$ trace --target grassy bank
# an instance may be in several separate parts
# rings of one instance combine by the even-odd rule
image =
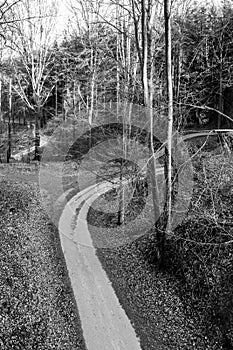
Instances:
[[[0,350],[35,349],[45,350],[54,349],[85,349],[80,322],[76,311],[72,293],[68,279],[65,265],[62,257],[57,229],[49,220],[44,212],[40,203],[39,189],[36,183],[36,174],[30,174],[17,180],[8,180],[4,176],[0,183],[1,240],[0,253]]]

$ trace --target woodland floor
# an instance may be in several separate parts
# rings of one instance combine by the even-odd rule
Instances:
[[[123,226],[117,226],[117,214],[110,214],[102,213],[97,210],[103,209],[103,199],[112,200],[113,194],[109,192],[109,198],[103,196],[96,201],[88,217],[89,229],[96,244],[98,256],[108,275],[120,300],[143,342],[143,349],[233,349],[233,286],[232,282],[233,260],[233,162],[232,155],[225,153],[221,146],[215,147],[209,143],[193,161],[194,183],[193,195],[189,210],[182,223],[176,229],[173,236],[168,239],[165,248],[165,262],[163,268],[158,270],[156,264],[151,258],[155,252],[155,241],[153,231],[147,233],[134,222],[135,212],[142,210],[143,205],[138,206],[137,200],[126,215],[127,224]],[[190,142],[190,153],[195,154],[200,147],[201,141],[195,144]],[[118,207],[111,203],[113,211],[117,212]],[[139,236],[132,237],[138,232]]]
[[[80,322],[75,307],[74,301],[61,251],[57,228],[51,222],[43,210],[40,199],[39,188],[36,179],[35,167],[31,166],[31,172],[21,170],[17,175],[17,171],[11,172],[12,167],[4,165],[5,173],[7,167],[10,167],[9,172],[13,176],[2,177],[0,184],[1,239],[0,254],[0,350],[25,350],[38,349],[42,350],[57,349],[85,349]]]
[[[134,239],[114,247],[114,241],[121,236],[122,227],[116,225],[116,216],[96,215],[94,211],[90,211],[88,217],[89,228],[94,240],[103,239],[102,231],[109,232],[111,247],[105,248],[97,247],[97,253],[113,285],[119,299],[126,311],[142,341],[142,349],[210,349],[217,350],[233,348],[233,304],[232,283],[233,260],[232,247],[233,195],[232,182],[233,172],[232,155],[226,154],[222,148],[206,145],[193,161],[195,183],[191,204],[187,215],[181,225],[176,228],[175,235],[167,240],[165,263],[163,269],[158,270],[155,263],[151,261],[155,247],[153,232],[145,232]],[[37,165],[34,163],[26,165],[2,164],[0,169],[1,243],[0,252],[1,257],[0,280],[0,349],[73,349],[85,349],[80,322],[76,312],[64,262],[61,253],[58,232],[42,208],[39,190]],[[144,229],[130,224],[132,217],[137,216],[144,206],[143,197],[135,200],[127,217],[129,234],[138,234],[138,230]],[[73,164],[68,161],[63,169],[69,176],[64,177],[64,190],[74,185],[77,173],[70,168]],[[190,152],[195,155],[200,145],[190,144]],[[103,198],[95,203],[97,208]],[[114,236],[118,229],[119,237]]]

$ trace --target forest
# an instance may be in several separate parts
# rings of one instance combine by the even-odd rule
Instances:
[[[94,121],[94,113],[100,104],[125,101],[141,105],[145,104],[145,99],[149,98],[156,113],[164,113],[166,103],[163,7],[158,3],[150,2],[146,5],[137,2],[130,4],[110,4],[103,19],[101,4],[81,1],[71,7],[76,20],[58,36],[55,35],[57,10],[54,2],[49,7],[42,1],[38,1],[37,8],[26,2],[20,3],[7,9],[7,2],[2,4],[1,37],[1,127],[9,121],[19,124],[38,115],[38,127],[43,127],[49,119],[73,117],[77,119],[87,118],[90,124]],[[172,17],[172,63],[174,106],[174,123],[179,128],[207,125],[220,128],[230,125],[231,119],[220,114],[231,115],[232,77],[232,9],[231,2],[224,1],[222,7],[183,4],[174,6]],[[31,24],[30,18],[41,16]]]
[[[62,5],[60,0],[2,0],[0,4],[0,207],[2,218],[0,233],[3,243],[0,249],[2,276],[0,302],[0,349],[84,349],[88,348],[71,277],[66,272],[66,255],[61,253],[62,238],[59,228],[59,220],[72,197],[86,192],[105,183],[112,188],[99,193],[88,209],[85,220],[93,243],[93,249],[140,341],[141,349],[233,349],[233,296],[232,292],[233,244],[233,181],[232,149],[233,145],[233,5],[231,0],[216,1],[178,0],[71,0]],[[88,197],[76,207],[73,219],[77,220],[85,204],[92,197]]]

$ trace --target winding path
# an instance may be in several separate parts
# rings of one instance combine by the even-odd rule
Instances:
[[[59,224],[59,230],[62,248],[66,262],[72,287],[80,316],[86,345],[88,350],[141,350],[140,342],[128,318],[117,297],[109,279],[96,255],[96,253],[88,227],[86,219],[89,208],[93,202],[100,195],[109,190],[115,184],[103,183],[102,184],[90,186],[73,197],[66,205],[60,217]],[[226,130],[218,130],[195,133],[183,136],[183,140],[226,132],[233,134],[233,130],[230,129]],[[14,159],[18,159],[27,154],[29,150],[24,150],[14,155]],[[47,143],[47,139],[41,137],[41,147]],[[63,194],[60,199],[61,203],[67,197]],[[30,152],[34,150],[34,145],[30,150]]]
[[[100,195],[112,188],[115,185],[108,183],[101,184],[92,186],[80,192],[69,201],[65,207],[60,218],[59,225],[60,238],[63,252],[66,262],[72,287],[79,312],[81,320],[85,342],[88,350],[141,350],[140,343],[126,314],[119,302],[112,286],[96,255],[88,228],[86,218],[89,208],[94,200]],[[78,215],[76,209],[80,210]]]
[[[91,186],[80,192],[71,199],[65,206],[59,221],[59,230],[62,248],[70,278],[72,287],[80,316],[86,345],[88,350],[141,350],[140,342],[136,335],[133,327],[119,302],[109,279],[96,255],[96,253],[88,227],[86,219],[88,211],[92,203],[102,194],[106,192],[115,185],[107,182]],[[197,137],[217,134],[224,130],[214,130],[184,135],[182,140],[186,140]],[[64,193],[57,201],[62,202],[66,197]],[[232,130],[228,129],[223,131],[232,133]],[[159,174],[164,169],[158,169]],[[71,189],[66,192],[73,191]]]

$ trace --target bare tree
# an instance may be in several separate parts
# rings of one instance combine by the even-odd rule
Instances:
[[[0,61],[2,65],[4,55],[4,51],[6,51],[6,45],[8,28],[14,24],[15,24],[15,20],[11,16],[11,12],[14,8],[21,0],[10,1],[4,0],[0,5],[0,42],[1,40],[0,48]],[[8,164],[11,156],[11,130],[12,108],[12,81],[10,78],[9,85],[9,93],[8,114],[7,145],[6,160]],[[2,110],[2,91],[3,83],[2,70],[0,73],[0,123],[4,122],[3,121]]]
[[[82,56],[86,55],[86,59],[83,59],[83,65],[86,65],[86,72],[89,77],[87,84],[88,86],[88,90],[86,98],[86,109],[88,116],[88,121],[91,126],[93,121],[95,101],[97,100],[98,96],[97,84],[98,74],[98,66],[100,58],[99,55],[98,43],[99,39],[98,28],[98,18],[101,4],[100,0],[92,1],[77,0],[76,2],[71,2],[70,5],[71,11],[75,20],[75,28],[73,28],[73,32],[79,36],[83,46]],[[81,95],[81,91],[74,80],[74,87],[73,92],[78,91]]]
[[[44,0],[21,0],[12,10],[11,14],[14,25],[9,28],[11,32],[10,41],[10,46],[14,57],[20,61],[23,68],[23,72],[20,65],[13,65],[13,73],[14,81],[13,88],[35,115],[35,160],[39,160],[39,148],[40,144],[39,129],[39,123],[42,118],[42,109],[47,100],[50,95],[53,88],[47,84],[51,68],[51,58],[52,56],[51,45],[55,39],[55,29],[57,9],[57,3],[55,0],[51,2]]]

